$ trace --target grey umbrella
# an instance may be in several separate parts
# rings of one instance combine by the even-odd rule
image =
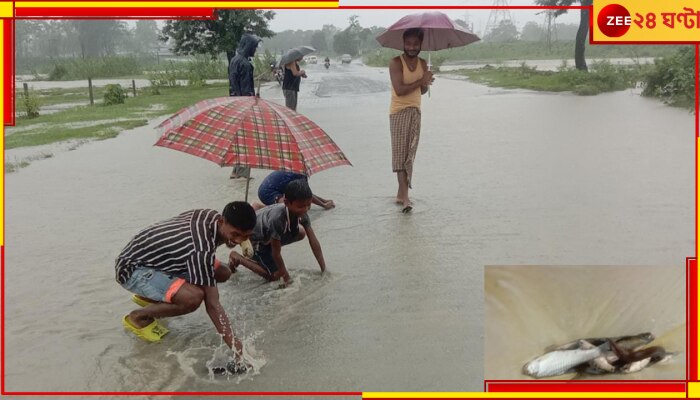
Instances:
[[[281,57],[277,67],[281,67],[289,63],[305,56],[306,55],[316,51],[313,47],[307,46],[301,46],[290,49]]]

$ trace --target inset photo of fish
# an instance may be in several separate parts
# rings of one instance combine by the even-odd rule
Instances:
[[[486,266],[484,283],[485,309],[484,380],[530,380],[534,379],[577,380],[686,380],[686,283],[684,266]]]

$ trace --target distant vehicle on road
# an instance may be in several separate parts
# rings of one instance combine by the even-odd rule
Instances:
[[[351,55],[349,54],[343,54],[341,57],[341,63],[344,64],[350,64],[352,59]]]
[[[310,64],[317,64],[317,57],[315,56],[308,56],[308,61],[306,61]]]

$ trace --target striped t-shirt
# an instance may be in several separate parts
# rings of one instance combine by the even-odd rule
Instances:
[[[122,284],[127,282],[136,266],[141,266],[156,269],[174,275],[183,275],[187,273],[189,283],[202,286],[215,286],[214,271],[214,263],[216,247],[217,226],[217,219],[219,215],[216,211],[208,209],[200,209],[186,212],[167,220],[159,222],[148,227],[139,233],[129,242],[116,259],[116,281]]]

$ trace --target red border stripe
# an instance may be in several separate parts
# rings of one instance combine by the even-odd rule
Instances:
[[[4,125],[15,125],[15,65],[14,61],[15,47],[14,49],[15,41],[14,33],[15,31],[15,21],[12,19],[7,19],[3,21],[3,31],[4,37],[3,41],[4,49],[3,60],[4,74],[3,78],[4,88],[3,98],[5,106],[3,112]]]
[[[207,18],[213,18],[213,8],[208,8],[204,7],[198,8],[118,8],[76,8],[44,7],[42,8],[15,8],[15,14],[17,18],[39,18],[46,19],[54,17],[57,18],[68,18],[109,17],[110,19],[123,18],[155,17],[160,18],[182,18],[187,17],[188,19]]]
[[[647,383],[639,382],[627,383],[619,382],[609,383],[553,382],[532,382],[522,383],[489,383],[487,387],[488,392],[574,392],[656,392],[673,393],[671,392],[685,393],[687,385],[683,382],[657,383]]]

